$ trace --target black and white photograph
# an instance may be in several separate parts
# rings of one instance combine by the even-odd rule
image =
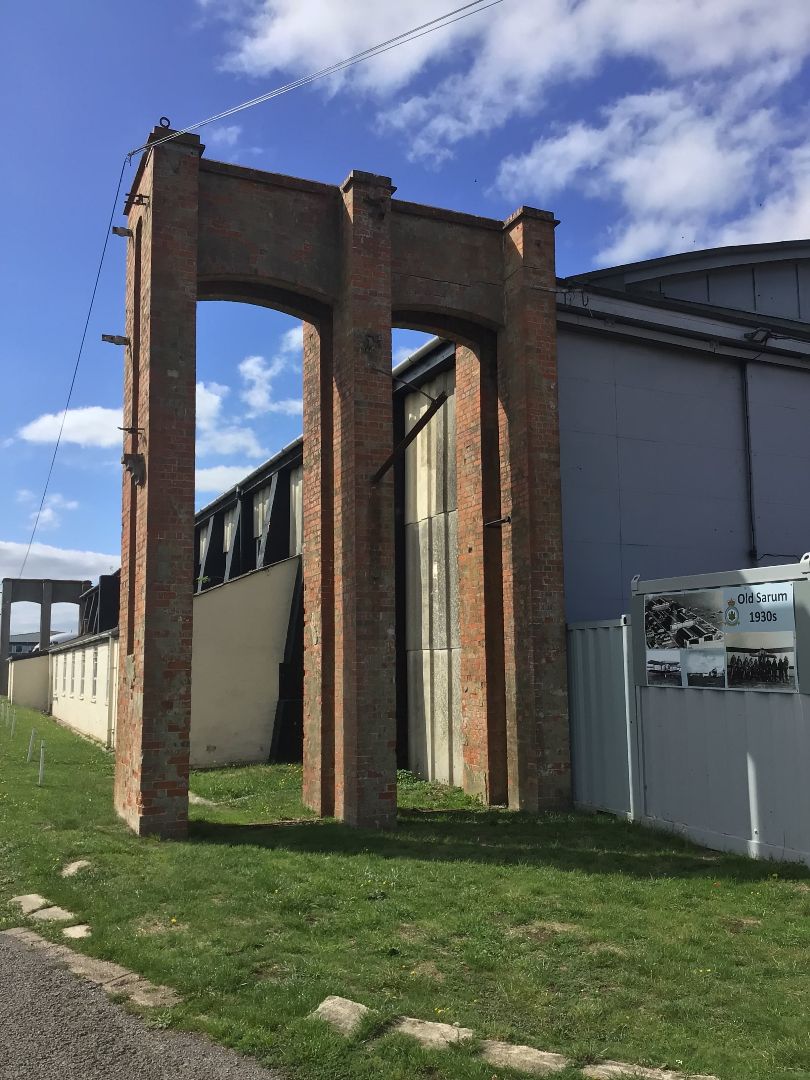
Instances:
[[[740,633],[733,636],[727,649],[727,679],[729,688],[778,692],[793,692],[797,691],[795,659],[795,636],[791,633],[767,633]]]
[[[647,651],[647,659],[646,664],[648,685],[655,686],[681,686],[681,653],[679,649],[656,649]]]
[[[724,689],[726,685],[726,653],[724,648],[690,648],[684,652],[684,665],[688,687],[708,689]]]
[[[724,637],[723,594],[721,589],[712,589],[675,593],[649,595],[645,602],[645,635],[648,649],[685,649],[723,643]]]

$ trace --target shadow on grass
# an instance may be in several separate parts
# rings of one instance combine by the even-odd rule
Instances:
[[[809,880],[810,870],[797,864],[762,862],[702,849],[680,838],[659,833],[602,815],[554,814],[534,816],[500,811],[428,810],[399,809],[397,831],[381,833],[355,829],[333,820],[323,820],[246,824],[217,823],[198,819],[190,824],[190,841],[306,853],[374,854],[384,858],[546,867],[592,874],[622,874],[640,878],[659,877],[721,879],[757,882],[777,875],[784,880]]]

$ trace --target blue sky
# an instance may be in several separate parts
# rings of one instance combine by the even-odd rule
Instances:
[[[403,198],[501,218],[523,203],[550,209],[560,218],[557,259],[560,274],[714,244],[790,239],[810,234],[810,150],[806,58],[810,44],[810,3],[803,0],[581,0],[504,0],[501,4],[317,86],[290,94],[201,131],[207,156],[338,184],[353,167],[390,175]],[[181,127],[373,44],[454,7],[451,0],[412,0],[408,6],[371,0],[144,0],[135,8],[94,0],[45,0],[35,5],[6,5],[0,25],[4,152],[0,183],[2,317],[0,339],[4,407],[0,419],[0,577],[17,575],[52,452],[122,156],[142,141],[162,114]],[[26,572],[28,576],[94,576],[116,565],[119,551],[121,350],[101,343],[100,334],[123,332],[123,241],[112,240],[46,508]],[[237,305],[200,304],[198,316],[199,505],[300,433],[300,326],[284,315]],[[424,340],[418,335],[396,335],[395,356]],[[31,621],[21,610],[16,626]]]

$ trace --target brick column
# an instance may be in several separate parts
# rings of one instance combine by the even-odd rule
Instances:
[[[127,348],[124,413],[126,426],[142,430],[125,433],[124,452],[141,456],[145,470],[141,484],[124,471],[119,681],[115,791],[115,808],[136,833],[181,838],[187,829],[192,628],[192,577],[194,562],[195,353],[196,335],[198,168],[202,148],[197,136],[183,136],[146,154],[133,181],[133,193],[144,196],[142,205],[130,199],[127,268]],[[165,129],[156,128],[151,139],[165,136]]]
[[[570,749],[567,706],[566,642],[563,582],[557,394],[554,223],[552,214],[523,207],[504,223],[505,327],[498,337],[498,369],[502,510],[513,519],[503,530],[503,591],[508,779],[510,807],[532,811],[570,803]]]
[[[505,803],[507,794],[503,661],[503,612],[501,534],[497,527],[485,527],[486,522],[495,522],[501,515],[500,480],[498,458],[498,407],[494,342],[477,348],[456,346],[456,473],[458,528],[459,614],[462,734],[464,769],[464,790],[490,803]]]
[[[395,605],[393,471],[372,487],[370,480],[392,448],[390,201],[393,189],[389,178],[354,171],[342,185],[341,293],[334,312],[333,369],[335,632],[335,815],[352,825],[373,828],[392,828],[396,820]]]
[[[335,810],[334,738],[334,665],[335,659],[334,620],[335,587],[334,576],[334,538],[332,384],[331,318],[326,325],[304,324],[303,386],[303,551],[304,616],[303,797],[305,804],[322,816],[331,816]]]

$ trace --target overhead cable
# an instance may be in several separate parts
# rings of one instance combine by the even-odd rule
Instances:
[[[145,150],[150,150],[172,140],[223,119],[348,68],[399,46],[415,40],[502,3],[504,0],[474,0],[465,5],[322,69],[276,88],[248,101],[242,103],[132,150],[127,155],[129,159]]]
[[[64,430],[68,409],[71,402],[97,292],[122,183],[127,161],[126,157],[122,163],[110,214],[107,225],[89,304],[73,369],[65,406],[62,414],[58,433],[40,502],[34,521],[32,531],[18,577],[22,577],[28,560],[44,506],[56,459]]]

